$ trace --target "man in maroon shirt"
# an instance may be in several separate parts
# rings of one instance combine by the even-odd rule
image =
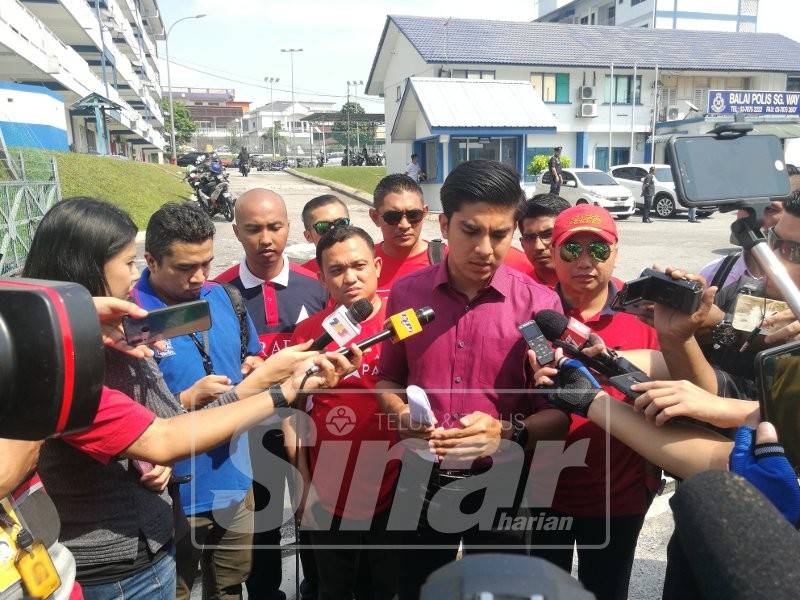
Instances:
[[[459,509],[439,494],[469,487],[470,477],[487,471],[488,458],[496,454],[503,437],[530,449],[541,439],[563,439],[570,419],[540,398],[525,392],[528,383],[525,343],[516,327],[542,309],[562,310],[555,293],[502,263],[514,236],[516,214],[523,197],[517,172],[498,162],[478,160],[462,163],[448,175],[440,193],[444,212],[440,217],[441,232],[450,245],[446,261],[416,272],[394,283],[387,309],[389,315],[410,307],[431,306],[437,317],[418,334],[396,344],[384,345],[380,362],[378,388],[382,407],[397,427],[400,438],[423,438],[442,463],[434,465],[430,480],[418,489],[407,489],[407,504],[414,503],[414,494],[424,494],[427,500],[438,498],[445,511],[457,513]],[[417,547],[400,561],[400,598],[416,598],[427,575],[455,558],[462,539],[467,553],[477,546],[504,551],[524,550],[525,532],[499,531],[493,514],[490,524],[475,525],[453,533],[443,533],[436,521],[434,501],[420,520],[419,528],[407,534],[405,544]],[[405,396],[397,390],[413,384],[427,390],[437,427],[414,424]],[[482,500],[473,494],[463,514],[480,511]],[[399,484],[396,505],[403,500]],[[513,505],[506,514],[517,511]]]
[[[517,224],[521,235],[520,239],[526,258],[532,266],[531,277],[536,281],[553,289],[558,281],[554,268],[551,251],[553,227],[556,217],[562,212],[570,207],[570,203],[559,196],[551,194],[539,194],[526,201],[518,219]]]
[[[584,466],[566,468],[560,475],[549,516],[571,519],[572,527],[567,531],[535,531],[532,541],[534,554],[570,571],[573,559],[572,544],[578,544],[578,575],[584,586],[600,600],[626,598],[637,539],[658,480],[654,472],[642,457],[622,443],[585,418],[573,414],[566,445],[589,441]],[[552,259],[558,279],[555,289],[561,298],[565,314],[585,324],[602,337],[607,347],[617,350],[658,349],[657,332],[631,314],[613,312],[610,307],[619,289],[612,276],[618,253],[618,236],[615,221],[606,209],[591,205],[578,205],[561,212],[555,219],[552,229]],[[605,391],[617,400],[624,401],[624,396],[610,386],[604,386]],[[552,549],[553,545],[569,549]]]

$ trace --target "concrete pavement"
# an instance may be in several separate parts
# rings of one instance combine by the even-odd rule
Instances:
[[[618,223],[622,243],[615,275],[624,280],[635,278],[643,268],[656,264],[663,266],[681,266],[695,272],[710,260],[720,257],[732,249],[728,241],[730,224],[734,218],[732,214],[715,214],[697,224],[687,223],[684,219],[654,220],[653,224],[642,224],[636,216]],[[629,598],[637,600],[655,600],[660,598],[666,562],[666,546],[673,528],[672,517],[667,503],[669,495],[655,499],[640,536],[631,581]],[[232,189],[237,195],[254,187],[266,187],[280,194],[286,202],[291,224],[287,252],[294,261],[302,262],[313,256],[313,247],[305,242],[300,215],[303,205],[314,196],[333,192],[326,186],[308,182],[283,172],[252,172],[246,179],[232,169],[230,179]],[[232,226],[217,217],[216,225],[215,254],[212,277],[241,260],[241,249],[233,233]],[[343,198],[348,205],[352,222],[379,239],[380,233],[369,218],[369,205],[347,198]],[[284,590],[290,599],[294,597],[294,560],[292,554],[284,557]],[[430,215],[424,224],[423,235],[429,239],[441,236],[436,215]],[[284,542],[292,535],[287,529]]]

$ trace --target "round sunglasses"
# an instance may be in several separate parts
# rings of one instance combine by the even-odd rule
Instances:
[[[424,218],[424,210],[420,209],[412,209],[403,211],[397,210],[387,210],[379,215],[382,220],[389,225],[398,225],[402,220],[404,215],[410,225],[415,225],[421,222]]]
[[[584,245],[574,242],[567,242],[559,248],[560,257],[567,262],[573,262],[579,259],[585,249],[592,260],[596,262],[605,262],[610,257],[611,251],[611,246],[605,242],[594,242]]]
[[[350,225],[350,219],[346,217],[342,217],[344,218],[339,218],[332,221],[321,221],[314,223],[312,227],[317,234],[322,235],[326,234],[327,232],[336,227],[346,227]]]

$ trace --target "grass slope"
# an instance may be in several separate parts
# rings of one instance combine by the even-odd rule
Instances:
[[[184,171],[173,166],[143,163],[100,156],[75,153],[44,153],[40,151],[24,149],[28,178],[34,178],[37,172],[47,172],[44,156],[55,156],[57,161],[62,197],[89,196],[106,200],[127,211],[140,229],[144,229],[151,214],[166,202],[185,200],[191,198],[191,188],[181,180]],[[12,153],[20,151],[15,148]]]
[[[327,180],[337,182],[358,189],[367,193],[372,194],[377,184],[386,174],[386,168],[382,166],[378,167],[355,166],[349,167],[331,166],[333,167],[309,168],[303,168],[297,169],[298,171]]]

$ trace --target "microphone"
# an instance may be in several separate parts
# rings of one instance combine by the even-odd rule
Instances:
[[[366,299],[359,299],[348,310],[343,306],[338,308],[326,318],[323,324],[326,332],[314,340],[309,350],[322,352],[327,345],[334,341],[332,333],[336,334],[337,342],[341,346],[361,332],[358,324],[366,320],[371,314],[373,310],[372,303]]]
[[[359,342],[357,346],[361,351],[388,339],[395,344],[422,331],[423,326],[435,320],[435,314],[432,308],[426,307],[416,310],[408,309],[391,316],[386,320],[382,331]],[[349,359],[353,354],[350,348],[341,348],[337,351],[343,354]],[[319,372],[319,368],[315,364],[306,371],[307,376]]]
[[[800,581],[800,572],[797,568],[797,557],[800,553],[800,534],[764,496],[742,478],[727,471],[712,471],[700,472],[681,483],[670,501],[675,522],[675,533],[671,545],[682,551],[682,556],[675,556],[678,569],[674,574],[682,582],[694,579],[697,597],[733,600],[749,600],[757,598],[796,599]]]
[[[567,354],[580,360],[607,378],[608,383],[631,399],[637,398],[639,394],[629,389],[635,384],[653,380],[632,363],[612,350],[606,349],[594,358],[584,354],[580,351],[591,344],[591,336],[600,337],[588,327],[573,318],[569,318],[553,310],[542,310],[537,313],[534,319],[545,337],[556,346],[563,348]]]

